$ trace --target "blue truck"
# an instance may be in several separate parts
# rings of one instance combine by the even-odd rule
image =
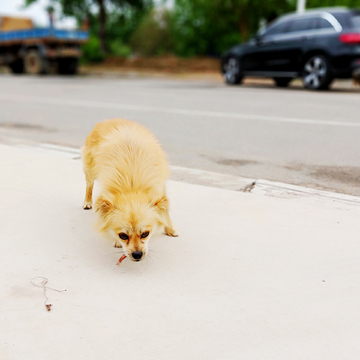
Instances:
[[[81,45],[87,41],[89,32],[80,30],[60,30],[51,26],[47,28],[32,28],[32,26],[23,22],[16,22],[16,17],[12,22],[10,18],[0,19],[0,37],[0,65],[4,65],[9,67],[12,73],[19,74],[25,73],[30,74],[46,74],[50,72],[56,72],[60,74],[76,74],[78,67],[79,58],[81,55]],[[11,26],[11,24],[16,24],[16,26]]]

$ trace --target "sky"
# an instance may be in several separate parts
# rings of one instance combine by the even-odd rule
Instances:
[[[45,10],[48,5],[50,4],[50,0],[39,0],[34,4],[24,9],[22,7],[24,0],[0,0],[0,15],[5,16],[6,15],[10,16],[29,17],[34,21],[36,25],[43,27],[48,26],[49,22],[48,16]],[[69,17],[61,19],[60,12],[58,8],[56,12],[55,11],[56,27],[61,28],[76,28],[76,23],[75,19]],[[165,0],[168,7],[172,7],[174,3],[174,0]],[[163,0],[155,0],[155,3],[161,4]]]

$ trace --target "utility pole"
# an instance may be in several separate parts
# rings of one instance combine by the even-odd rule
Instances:
[[[297,0],[297,13],[303,13],[305,11],[306,1],[307,0]]]

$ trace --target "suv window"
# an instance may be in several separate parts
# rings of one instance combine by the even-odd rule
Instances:
[[[360,26],[360,14],[354,14],[351,19],[352,19],[352,23],[354,28],[358,28],[359,30]]]
[[[292,21],[291,20],[290,28],[289,26],[288,32],[293,32],[302,31],[311,30],[315,28],[316,20],[316,18],[311,17],[308,17],[304,18],[296,19]]]
[[[334,29],[333,25],[327,20],[323,18],[318,18],[317,21],[317,28],[320,29]]]
[[[286,32],[289,24],[289,21],[284,21],[280,23],[270,27],[269,29],[265,31],[264,35],[267,36],[272,35],[276,35],[281,34]]]
[[[352,27],[351,20],[351,13],[345,12],[343,13],[332,13],[332,14],[338,21],[343,28],[350,28]],[[360,14],[353,14],[356,16],[360,16]]]

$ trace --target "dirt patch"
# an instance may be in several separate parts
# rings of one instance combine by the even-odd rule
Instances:
[[[310,174],[312,176],[319,179],[327,180],[331,180],[355,186],[360,186],[360,167],[354,167],[348,166],[350,167],[338,166],[315,166]]]
[[[3,128],[21,130],[41,131],[44,132],[56,132],[56,130],[54,129],[44,127],[40,125],[27,124],[21,123],[0,123],[0,127]]]
[[[304,164],[298,163],[293,163],[289,164],[285,166],[282,167],[286,169],[288,170],[299,171],[303,171],[305,166]]]
[[[335,182],[342,183],[354,186],[360,186],[360,167],[352,166],[340,166],[318,165],[310,166],[305,164],[299,163],[293,163],[282,167],[288,170],[299,172],[306,174],[316,179]]]
[[[231,166],[244,166],[254,164],[258,164],[256,163],[258,162],[249,160],[233,159],[221,159],[216,161],[217,164]]]
[[[105,68],[111,70],[135,70],[152,71],[168,73],[211,73],[220,73],[220,59],[203,57],[189,58],[180,58],[170,55],[154,57],[145,58],[147,57],[125,58],[111,56],[101,63],[90,65],[86,65],[85,68]]]

